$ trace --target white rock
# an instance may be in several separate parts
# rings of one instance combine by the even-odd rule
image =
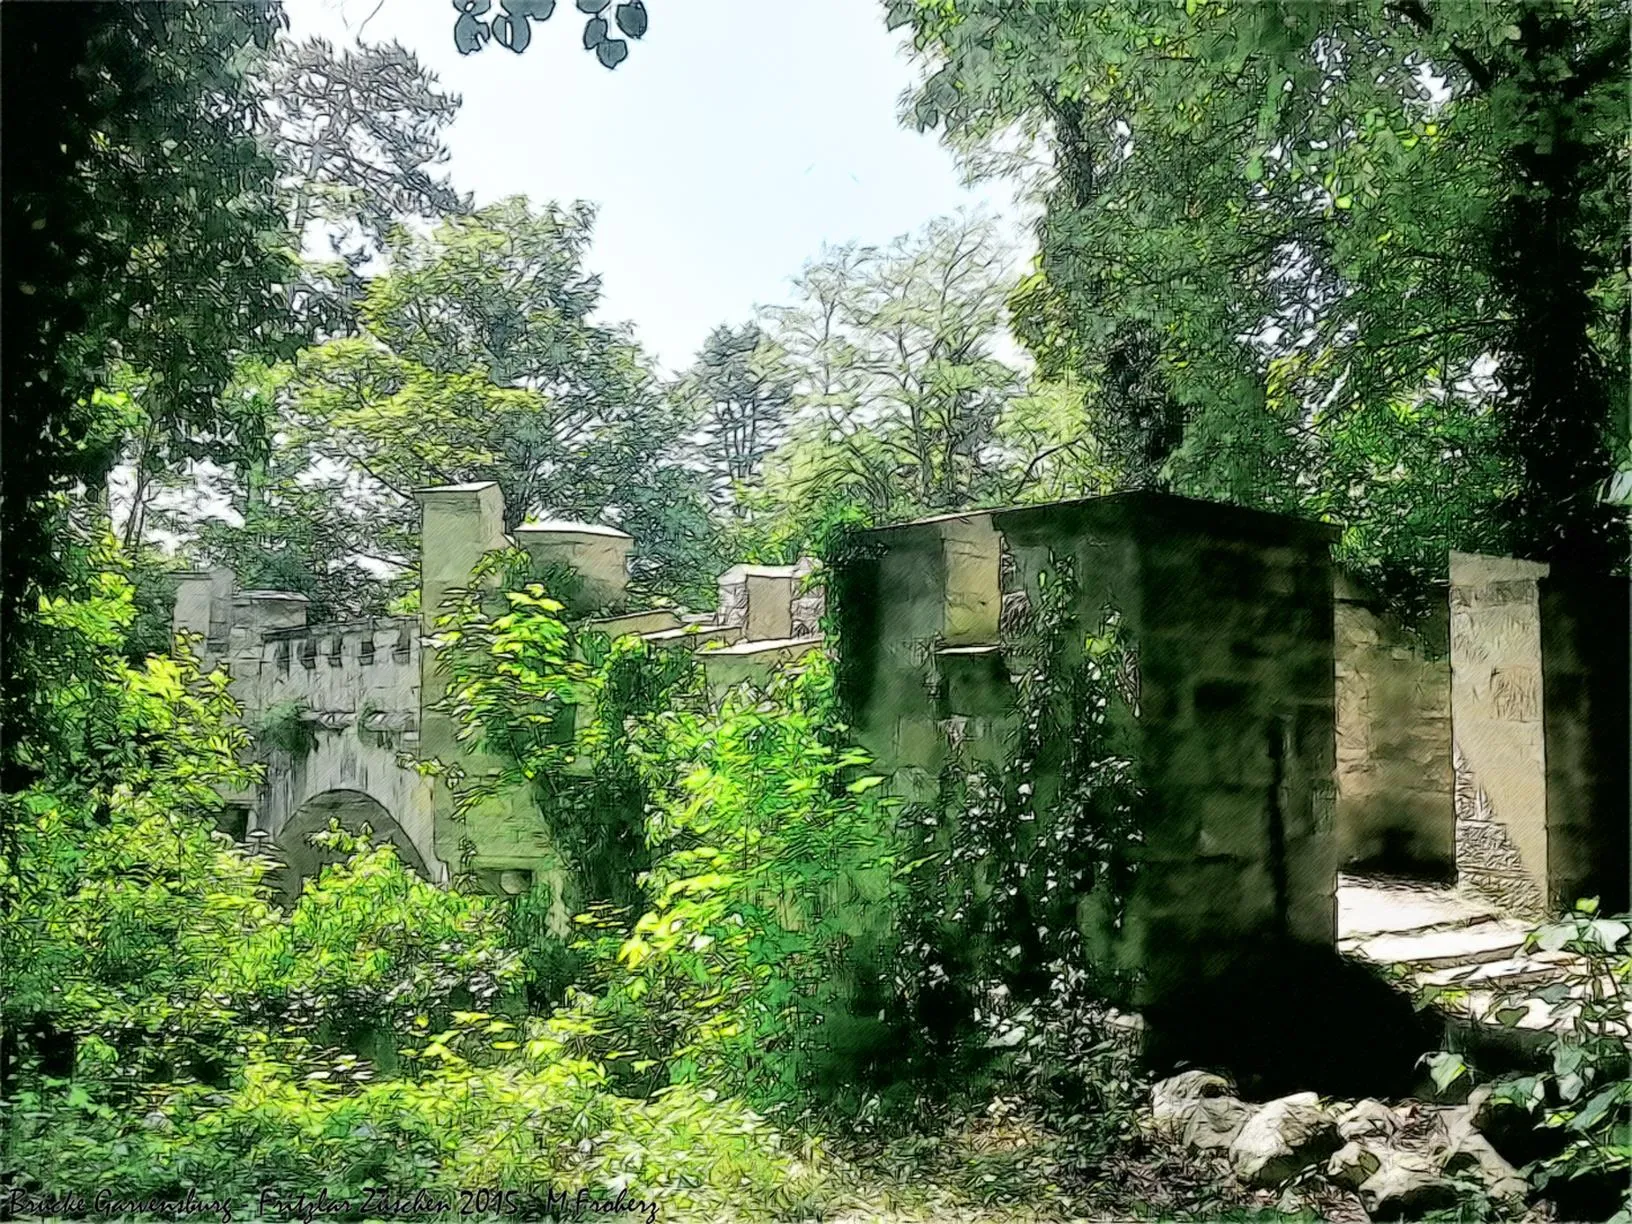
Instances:
[[[1224,1096],[1198,1099],[1189,1103],[1187,1116],[1178,1134],[1185,1147],[1196,1152],[1223,1152],[1228,1150],[1252,1115],[1252,1108],[1232,1097]]]
[[[1502,1156],[1472,1124],[1467,1112],[1446,1119],[1448,1143],[1439,1154],[1442,1172],[1447,1175],[1474,1174],[1482,1180],[1489,1194],[1495,1198],[1522,1198],[1527,1194],[1528,1186],[1516,1168]]]
[[[1351,1140],[1331,1156],[1326,1167],[1326,1174],[1334,1182],[1350,1190],[1357,1190],[1377,1172],[1381,1165],[1381,1157],[1370,1146]]]
[[[1356,1140],[1364,1138],[1387,1139],[1398,1133],[1402,1124],[1399,1115],[1392,1109],[1373,1099],[1363,1099],[1340,1113],[1337,1119],[1338,1134],[1345,1140]]]
[[[1301,1093],[1269,1102],[1254,1113],[1231,1145],[1230,1158],[1242,1182],[1259,1187],[1276,1187],[1303,1170],[1324,1160],[1340,1146],[1334,1120],[1318,1103],[1315,1093]]]
[[[1427,1156],[1410,1152],[1384,1151],[1379,1153],[1381,1167],[1358,1189],[1362,1205],[1373,1220],[1411,1220],[1437,1209],[1454,1205],[1458,1198],[1455,1187],[1441,1175],[1435,1161]]]
[[[1152,1089],[1152,1119],[1157,1129],[1173,1136],[1180,1135],[1191,1114],[1193,1104],[1200,1100],[1230,1096],[1231,1084],[1224,1077],[1208,1072],[1193,1069],[1159,1082]]]

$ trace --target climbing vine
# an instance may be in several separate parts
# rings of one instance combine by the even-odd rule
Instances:
[[[254,729],[256,742],[283,752],[294,758],[303,758],[316,747],[316,730],[312,721],[306,717],[308,711],[305,702],[296,700],[278,703],[270,706],[264,711]]]
[[[1070,565],[1059,564],[1041,579],[1039,600],[1023,616],[1007,652],[1025,665],[1016,683],[1011,742],[996,765],[972,761],[965,722],[952,718],[941,727],[951,745],[935,802],[913,809],[907,824],[918,842],[907,915],[913,925],[904,945],[898,989],[914,1003],[930,1063],[959,1065],[965,1075],[999,1069],[1035,1076],[1108,1048],[1081,1044],[1130,985],[1116,959],[1116,946],[1133,883],[1142,835],[1140,779],[1130,731],[1137,714],[1136,661],[1117,609],[1106,606],[1098,626],[1085,632],[1078,616],[1077,585]],[[1127,1080],[1097,1075],[1075,1081],[1102,1091]]]

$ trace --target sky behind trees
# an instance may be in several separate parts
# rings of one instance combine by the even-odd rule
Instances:
[[[464,58],[452,46],[453,6],[436,0],[289,0],[291,35],[401,42],[465,102],[448,132],[453,182],[482,204],[520,193],[536,201],[586,199],[600,207],[590,265],[605,280],[604,319],[634,321],[641,341],[670,373],[684,366],[719,322],[747,320],[756,304],[783,301],[791,278],[827,242],[883,243],[959,207],[983,208],[1017,226],[1017,210],[1006,184],[966,188],[952,157],[933,137],[904,130],[897,121],[898,98],[914,76],[874,0],[660,0],[650,5],[651,30],[616,71],[608,72],[580,44],[580,25],[569,6],[536,30],[533,43],[521,57],[495,45]]]

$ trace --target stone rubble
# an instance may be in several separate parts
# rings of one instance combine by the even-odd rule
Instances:
[[[1471,1182],[1493,1199],[1524,1199],[1529,1188],[1521,1175],[1478,1128],[1477,1119],[1493,1112],[1480,1101],[1449,1107],[1410,1102],[1396,1108],[1371,1098],[1353,1102],[1322,1102],[1314,1092],[1303,1092],[1258,1105],[1238,1100],[1228,1078],[1194,1069],[1156,1083],[1152,1093],[1151,1121],[1154,1129],[1201,1157],[1223,1159],[1241,1183],[1261,1191],[1305,1183],[1311,1174],[1357,1195],[1367,1214],[1374,1220],[1413,1220],[1458,1202]]]

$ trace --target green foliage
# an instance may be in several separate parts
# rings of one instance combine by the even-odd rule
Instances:
[[[691,370],[681,381],[675,393],[697,414],[705,434],[699,445],[708,468],[711,493],[717,504],[728,506],[740,518],[743,491],[758,480],[764,462],[786,433],[788,411],[795,391],[795,374],[785,355],[757,323],[737,329],[720,326],[710,333]]]
[[[1537,999],[1568,1020],[1567,1028],[1553,1037],[1548,1068],[1536,1075],[1512,1077],[1495,1082],[1493,1094],[1530,1112],[1540,1127],[1557,1132],[1562,1142],[1558,1151],[1538,1161],[1531,1171],[1533,1183],[1544,1192],[1568,1193],[1570,1181],[1595,1181],[1602,1185],[1624,1187],[1632,1164],[1632,1068],[1628,1055],[1629,991],[1632,987],[1632,918],[1599,916],[1596,902],[1583,900],[1567,918],[1538,927],[1526,940],[1526,951],[1568,954],[1570,961],[1564,980],[1537,990],[1513,992],[1497,1000],[1492,1013],[1502,1023],[1516,1023]]]
[[[427,1025],[447,1023],[454,1009],[490,1008],[520,986],[521,965],[504,946],[502,903],[431,885],[401,863],[389,845],[376,847],[335,827],[313,840],[346,856],[306,882],[296,903],[282,921],[269,922],[237,947],[220,968],[219,989],[236,1000],[256,1027],[304,1036],[325,1047],[350,1046],[371,1053],[379,1040],[388,1042],[374,1061],[393,1063],[396,1041]]]
[[[8,1035],[26,1034],[17,1069],[63,1075],[73,1066],[75,1039],[94,1036],[122,1075],[168,1067],[207,1077],[231,1044],[226,1016],[200,985],[210,966],[267,912],[255,889],[261,869],[224,850],[211,831],[221,792],[245,789],[254,778],[238,761],[248,736],[230,721],[235,712],[222,672],[203,677],[186,651],[132,665],[119,651],[133,613],[131,587],[113,569],[87,573],[77,590],[44,602],[38,616],[50,631],[54,654],[31,665],[48,683],[47,719],[13,749],[39,779],[26,790],[1,797],[8,836],[0,868],[5,907],[0,912],[0,1018]]]
[[[462,0],[453,30],[454,46],[463,55],[480,51],[489,38],[519,55],[532,41],[531,21],[546,21],[555,11],[555,0],[499,0],[499,13],[487,18],[491,0]],[[649,19],[643,0],[620,0],[613,10],[611,0],[578,0],[577,9],[587,15],[581,41],[606,69],[614,69],[628,56],[628,39],[639,40],[647,32]],[[625,37],[619,38],[613,33],[614,26]],[[612,9],[611,21],[606,15]]]
[[[1125,1002],[1129,980],[1118,955],[1120,929],[1143,837],[1137,761],[1128,738],[1134,702],[1129,686],[1131,660],[1116,611],[1107,607],[1101,625],[1089,628],[1077,620],[1075,578],[1068,563],[1041,575],[1041,597],[1012,646],[1027,663],[1018,687],[1013,744],[1005,743],[1000,766],[954,742],[935,803],[911,811],[902,826],[917,832],[906,912],[912,923],[901,962],[921,1060],[942,1071],[922,1077],[942,1084],[1019,1077],[1036,1104],[1072,1121],[1090,1151],[1126,1135],[1137,1093],[1125,1046],[1108,1023],[1107,1004]]]
[[[594,215],[589,206],[534,208],[517,198],[472,214],[447,219],[429,236],[394,230],[385,250],[389,270],[369,282],[360,304],[361,333],[307,349],[283,379],[279,405],[295,456],[288,475],[303,477],[304,496],[327,495],[330,507],[305,506],[341,538],[364,532],[359,551],[400,568],[411,564],[417,545],[417,514],[411,491],[428,485],[496,479],[504,493],[509,529],[532,517],[614,518],[637,539],[636,579],[642,590],[684,591],[702,582],[710,531],[700,484],[676,455],[687,424],[658,392],[643,355],[627,334],[589,322],[599,300],[598,282],[584,268]],[[321,459],[333,475],[315,485],[304,469]]]
[[[496,796],[521,793],[537,805],[583,896],[572,899],[627,908],[638,903],[637,878],[649,864],[643,821],[650,796],[632,758],[626,730],[631,722],[655,713],[699,688],[700,674],[688,651],[655,649],[630,636],[611,642],[605,635],[571,627],[561,618],[562,606],[537,583],[498,594],[484,594],[481,574],[437,623],[449,680],[444,704],[456,724],[459,742],[492,758],[495,767],[462,783],[457,813],[462,817]],[[513,552],[489,554],[482,570],[503,581],[527,577],[522,557]]]
[[[303,701],[295,700],[273,704],[263,711],[254,728],[254,740],[297,759],[304,757],[315,749],[317,736],[315,724],[307,717],[308,709]]]
[[[258,441],[252,430],[215,402],[237,349],[282,348],[280,284],[288,270],[282,226],[272,202],[271,169],[244,119],[255,107],[247,75],[271,37],[278,13],[269,5],[175,4],[82,9],[69,24],[58,11],[11,9],[4,16],[4,75],[29,80],[55,103],[13,132],[3,147],[3,176],[26,189],[6,192],[4,314],[19,325],[8,334],[6,365],[6,493],[0,501],[0,619],[6,638],[0,682],[1,789],[15,795],[32,781],[11,751],[47,716],[36,706],[47,689],[31,667],[53,648],[27,639],[52,633],[33,618],[40,597],[55,598],[73,578],[71,550],[56,542],[76,488],[98,497],[117,458],[121,434],[98,435],[95,390],[108,387],[115,363],[139,372],[152,393],[142,395],[142,412],[155,426],[153,454],[196,456]],[[0,1044],[0,1092],[5,1091],[6,1049]]]
[[[873,796],[881,778],[865,775],[866,755],[833,743],[831,668],[818,661],[773,678],[763,692],[746,686],[724,695],[716,708],[667,710],[633,725],[634,752],[654,797],[647,832],[653,863],[643,882],[647,908],[617,950],[598,1009],[637,1053],[636,1071],[649,1062],[653,1081],[692,1082],[743,1095],[767,1108],[796,1109],[813,1089],[833,1091],[834,1032],[846,1016],[861,966],[879,960],[893,944],[894,862],[889,806]]]
[[[786,443],[767,460],[765,487],[790,513],[840,492],[882,520],[959,507],[988,494],[995,476],[989,451],[998,418],[1021,391],[1020,375],[994,356],[1009,277],[1008,252],[993,224],[979,217],[944,217],[882,249],[849,245],[827,250],[800,273],[794,303],[768,311],[768,330],[796,375],[794,407],[800,421]]]
[[[1626,5],[1620,0],[1572,5],[1442,2],[1097,4],[890,0],[889,24],[908,27],[925,72],[909,116],[921,128],[939,128],[977,172],[1031,179],[1036,144],[1052,157],[1038,269],[1012,298],[1017,330],[1050,379],[1073,374],[1096,395],[1097,440],[1123,479],[1262,506],[1351,515],[1359,551],[1410,574],[1448,547],[1483,547],[1615,564],[1625,561],[1624,529],[1598,501],[1625,434]],[[1277,362],[1298,367],[1289,385]]]

